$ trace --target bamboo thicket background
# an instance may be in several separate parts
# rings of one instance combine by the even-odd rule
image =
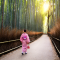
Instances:
[[[0,0],[0,29],[3,28],[9,27],[9,29],[17,28],[18,29],[25,29],[34,31],[38,31],[43,32],[45,25],[44,27],[45,19],[44,17],[46,16],[47,18],[47,22],[48,20],[48,16],[47,15],[48,15],[48,11],[47,10],[44,14],[43,9],[43,5],[45,2],[49,2],[50,7],[49,10],[49,15],[50,15],[49,19],[49,29],[51,29],[54,25],[57,20],[58,17],[60,17],[60,11],[59,13],[60,9],[60,0],[45,0],[47,1],[43,0]],[[46,26],[47,29],[48,27],[48,26]],[[47,23],[47,25],[48,25],[48,21]]]
[[[37,3],[35,2],[37,1],[35,0],[0,0],[0,30],[3,26],[3,28],[8,27],[11,29],[15,28],[20,29],[25,29],[32,30],[36,31],[34,30],[39,31],[37,30],[41,31],[42,31],[43,22],[42,19],[43,21],[43,17],[40,11],[38,15],[38,10],[37,12],[38,1]],[[37,5],[34,4],[36,3],[36,4]],[[38,28],[39,29],[37,29],[37,28]]]

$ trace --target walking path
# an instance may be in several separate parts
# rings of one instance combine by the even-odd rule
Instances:
[[[0,57],[0,60],[60,60],[56,52],[52,43],[51,42],[50,38],[46,35],[43,35],[35,41],[29,44],[30,45],[30,49],[28,49],[27,53],[29,54],[24,55],[26,54],[22,55],[21,53],[22,49],[20,48],[9,53]]]

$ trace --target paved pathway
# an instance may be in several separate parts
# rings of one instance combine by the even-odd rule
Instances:
[[[31,43],[30,44],[30,50],[29,48],[27,52],[29,53],[27,54],[22,56],[21,54],[21,50],[23,49],[20,48],[9,53],[0,57],[0,60],[60,60],[51,42],[50,38],[46,35],[43,35],[35,41]]]

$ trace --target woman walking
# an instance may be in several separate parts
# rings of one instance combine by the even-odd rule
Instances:
[[[27,34],[25,29],[22,35],[21,34],[20,40],[22,44],[22,55],[24,55],[24,53],[27,54],[27,45],[30,41],[28,34]]]

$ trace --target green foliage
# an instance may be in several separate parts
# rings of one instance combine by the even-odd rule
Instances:
[[[45,20],[45,15],[46,17],[48,13],[47,12],[49,11],[45,12],[44,13],[43,6],[44,2],[45,4],[44,0],[4,0],[4,11],[3,24],[4,27],[8,27],[7,26],[11,29],[15,28],[16,27],[18,29],[26,29],[36,31],[41,31],[42,32],[44,28]],[[3,0],[0,0],[0,28],[1,30],[2,18],[2,4]],[[51,12],[53,13],[53,6],[50,11]],[[49,2],[49,0],[46,0],[46,2]],[[53,1],[51,0],[51,4]],[[55,10],[55,5],[54,8]],[[50,17],[50,19],[51,19],[51,18]],[[51,23],[51,22],[50,21],[50,23]],[[16,25],[16,26],[15,27],[15,25]]]

